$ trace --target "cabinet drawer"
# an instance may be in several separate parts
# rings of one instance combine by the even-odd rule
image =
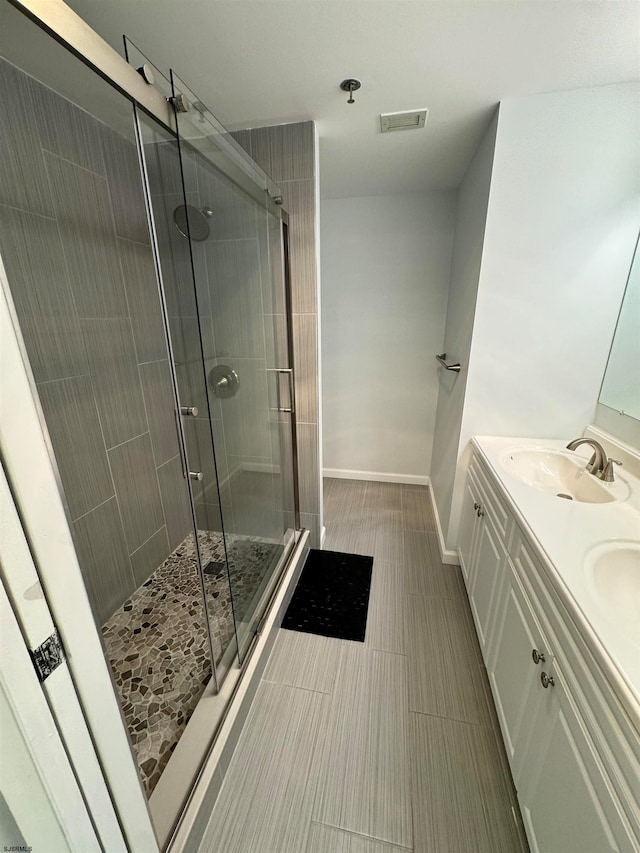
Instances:
[[[474,458],[477,463],[474,470],[474,474],[484,495],[486,507],[485,508],[504,544],[508,546],[513,524],[513,520],[502,499],[495,488],[491,483],[489,478],[490,476],[486,471],[480,459]]]

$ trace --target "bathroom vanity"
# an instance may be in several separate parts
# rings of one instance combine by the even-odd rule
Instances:
[[[616,482],[604,483],[584,470],[592,449],[565,450],[565,442],[476,436],[465,491],[459,542],[461,565],[531,850],[535,853],[597,853],[640,850],[640,481],[625,468],[616,468]]]

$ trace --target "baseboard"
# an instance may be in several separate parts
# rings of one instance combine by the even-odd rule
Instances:
[[[323,476],[329,478],[361,480],[379,482],[388,482],[414,485],[429,486],[429,476],[379,472],[343,469],[333,469],[325,468],[323,471]]]
[[[440,554],[441,562],[448,565],[460,565],[460,561],[459,556],[456,550],[447,549],[442,529],[434,493],[433,488],[429,488],[429,493],[436,526],[437,537]]]

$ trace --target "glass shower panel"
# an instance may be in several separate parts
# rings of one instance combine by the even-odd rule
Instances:
[[[198,181],[196,156],[183,150],[181,160],[176,139],[142,115],[139,120],[157,243],[186,450],[186,456],[198,533],[197,545],[203,570],[203,583],[217,677],[222,678],[237,649],[233,608],[222,516],[219,479],[225,477],[225,454],[216,448],[224,447],[219,401],[207,391],[207,374],[215,365],[211,302],[207,274],[206,244],[209,235],[212,212],[206,207]]]
[[[5,119],[0,125],[0,251],[59,477],[87,594],[103,643],[146,795],[151,796],[212,674],[211,652],[188,488],[183,473],[181,440],[176,421],[176,402],[130,102],[15,10],[5,8],[0,36],[0,88]]]
[[[221,525],[227,555],[240,660],[244,657],[254,637],[280,571],[295,542],[295,508],[292,427],[293,407],[293,377],[289,356],[288,328],[281,221],[264,189],[258,196],[221,169],[220,140],[224,133],[195,95],[179,82],[180,91],[195,105],[190,112],[177,114],[188,207],[187,211],[194,262],[197,297],[211,314],[210,339],[205,349],[206,385],[218,466]],[[208,530],[218,519],[201,516]],[[202,248],[202,262],[194,261]],[[273,187],[266,175],[264,184]]]

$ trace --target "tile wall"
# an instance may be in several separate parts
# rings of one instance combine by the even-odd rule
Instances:
[[[134,139],[127,139],[0,58],[0,83],[5,119],[0,124],[0,250],[63,485],[81,567],[96,620],[101,625],[159,565],[188,531],[187,492],[181,468],[167,352]],[[131,108],[123,99],[123,111]]]

